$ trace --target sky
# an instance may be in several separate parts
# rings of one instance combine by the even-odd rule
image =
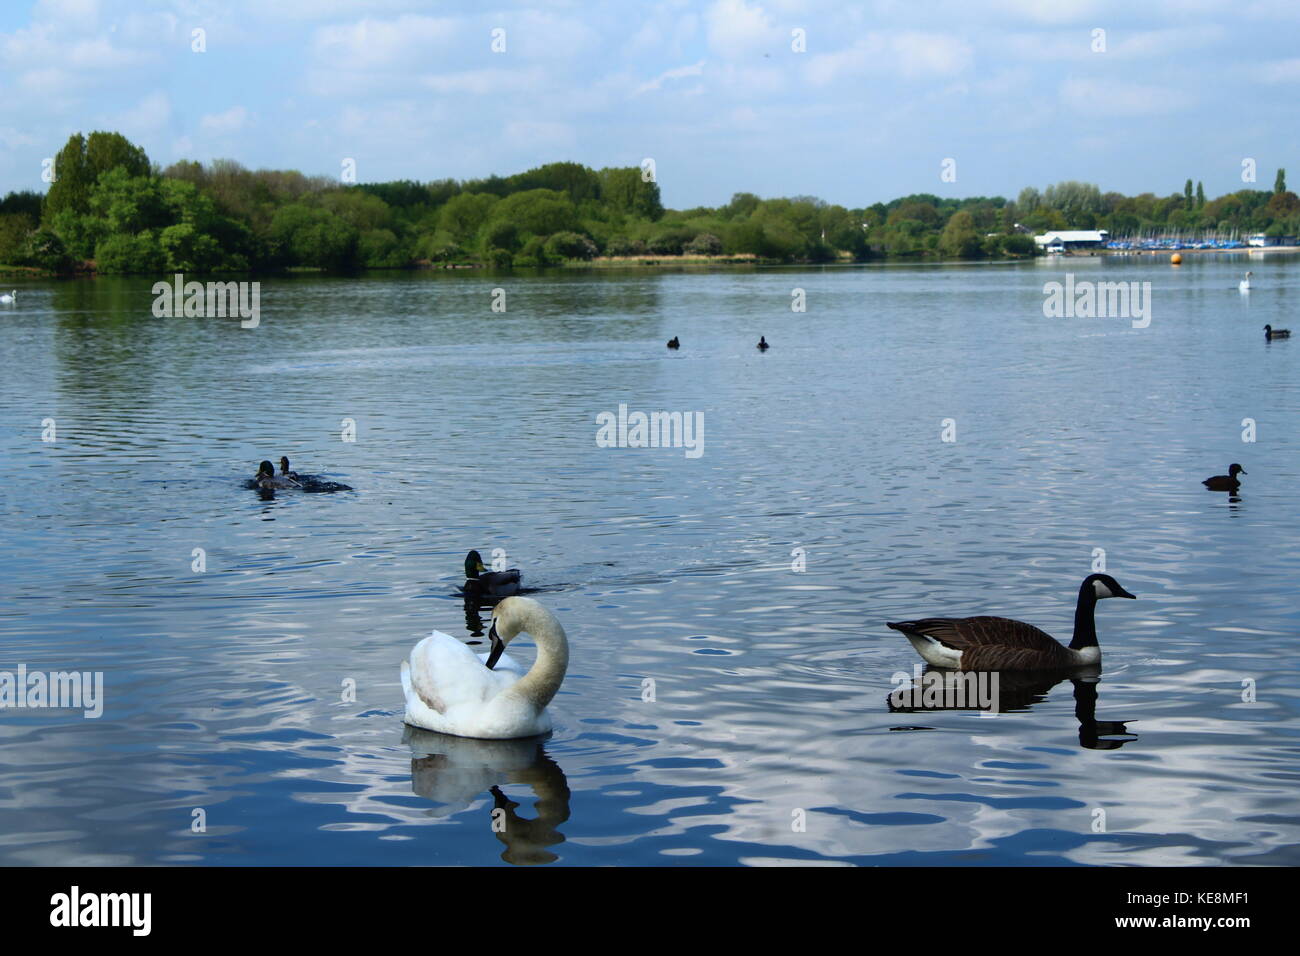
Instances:
[[[810,195],[854,208],[919,191],[944,196],[1015,195],[1022,189],[1074,178],[1124,193],[1181,191],[1185,179],[1203,180],[1209,196],[1243,188],[1243,160],[1254,160],[1259,188],[1269,188],[1280,165],[1299,183],[1300,0],[670,0],[604,3],[414,2],[407,0],[42,0],[32,4],[0,0],[0,190],[43,189],[42,166],[75,131],[117,130],[144,148],[155,163],[230,158],[246,165],[341,177],[350,159],[359,181],[461,179],[514,172],[567,159],[595,167],[653,164],[666,206],[722,205],[738,190],[766,197]]]

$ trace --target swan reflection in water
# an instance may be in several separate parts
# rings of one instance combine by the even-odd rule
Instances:
[[[1072,683],[1081,748],[1097,750],[1115,750],[1138,738],[1126,728],[1127,721],[1096,720],[1100,667],[1090,667],[1064,671],[1026,672],[998,672],[996,684],[986,679],[995,676],[988,672],[964,672],[926,665],[921,680],[898,688],[887,697],[889,710],[900,713],[920,713],[950,710],[993,711],[1000,713],[1028,710],[1032,705],[1042,702],[1056,685],[1068,679]],[[971,681],[980,675],[986,680],[977,684]],[[990,696],[996,692],[996,708]]]
[[[564,772],[544,750],[545,737],[504,740],[485,740],[444,735],[406,725],[403,740],[412,749],[412,792],[437,804],[429,810],[434,817],[448,817],[469,807],[482,793],[489,792],[494,800],[486,825],[506,847],[500,859],[519,866],[551,863],[559,857],[547,848],[563,843],[566,837],[557,829],[570,817],[570,791]],[[528,785],[535,795],[535,820],[522,817],[516,811],[520,804],[508,798],[500,787],[512,784]]]

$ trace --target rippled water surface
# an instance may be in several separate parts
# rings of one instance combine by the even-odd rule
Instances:
[[[1300,863],[1297,502],[1300,341],[1265,343],[1261,326],[1300,325],[1300,263],[1291,257],[1191,257],[1180,270],[1149,258],[973,266],[798,269],[715,273],[430,274],[263,281],[260,328],[224,319],[154,319],[149,280],[28,284],[0,315],[4,373],[0,388],[0,669],[102,671],[105,709],[97,721],[68,710],[0,709],[0,863],[519,864],[1117,864]],[[468,549],[502,549],[568,630],[573,655],[548,740],[489,743],[448,738],[404,728],[398,662],[432,628],[475,640],[458,588]],[[1005,712],[891,713],[886,697],[919,659],[885,620],[993,612],[1029,621],[1068,639],[1075,592],[1098,552],[1138,601],[1106,601],[1097,609],[1104,670],[1095,678],[1005,690]],[[1043,284],[1074,276],[1152,282],[1153,320],[1044,318]],[[703,412],[704,451],[596,447],[596,415],[619,408]],[[260,460],[282,455],[355,491],[264,499],[241,486]],[[1237,460],[1249,472],[1237,501],[1199,484]],[[790,310],[794,288],[806,290],[807,312]],[[1248,297],[1235,288],[1247,266],[1255,273]],[[504,288],[506,312],[492,312],[493,289]]]

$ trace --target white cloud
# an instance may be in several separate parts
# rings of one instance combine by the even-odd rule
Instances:
[[[1258,79],[1268,84],[1293,83],[1300,81],[1300,57],[1263,63],[1255,71]]]
[[[408,15],[389,20],[365,19],[351,24],[331,25],[319,28],[313,39],[313,51],[318,61],[343,71],[352,71],[370,69],[392,70],[411,63],[427,64],[430,56],[449,45],[457,34],[456,20],[418,15]]]
[[[836,51],[811,55],[808,70],[809,80],[816,85],[825,86],[854,76],[867,75],[902,76],[909,79],[929,77],[952,77],[965,72],[973,63],[973,50],[965,40],[950,34],[931,32],[902,31],[898,32],[875,32],[867,34],[850,47]]]
[[[112,120],[112,126],[129,137],[153,133],[164,128],[171,120],[172,108],[170,98],[163,92],[155,92],[146,95],[133,107],[115,116]]]
[[[223,112],[205,115],[201,118],[199,126],[203,132],[218,135],[226,135],[244,129],[248,119],[248,112],[243,106],[237,105]]]
[[[669,69],[653,79],[642,84],[635,90],[633,95],[638,95],[660,89],[666,81],[699,76],[704,73],[704,61],[702,60],[694,64]]]
[[[709,46],[714,52],[729,59],[787,49],[788,31],[783,32],[771,21],[761,6],[748,4],[743,0],[717,0],[705,15]]]

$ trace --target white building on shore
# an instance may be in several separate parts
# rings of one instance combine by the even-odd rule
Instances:
[[[1034,241],[1039,250],[1050,253],[1094,248],[1104,245],[1108,237],[1107,230],[1058,230],[1048,232],[1034,237]]]

